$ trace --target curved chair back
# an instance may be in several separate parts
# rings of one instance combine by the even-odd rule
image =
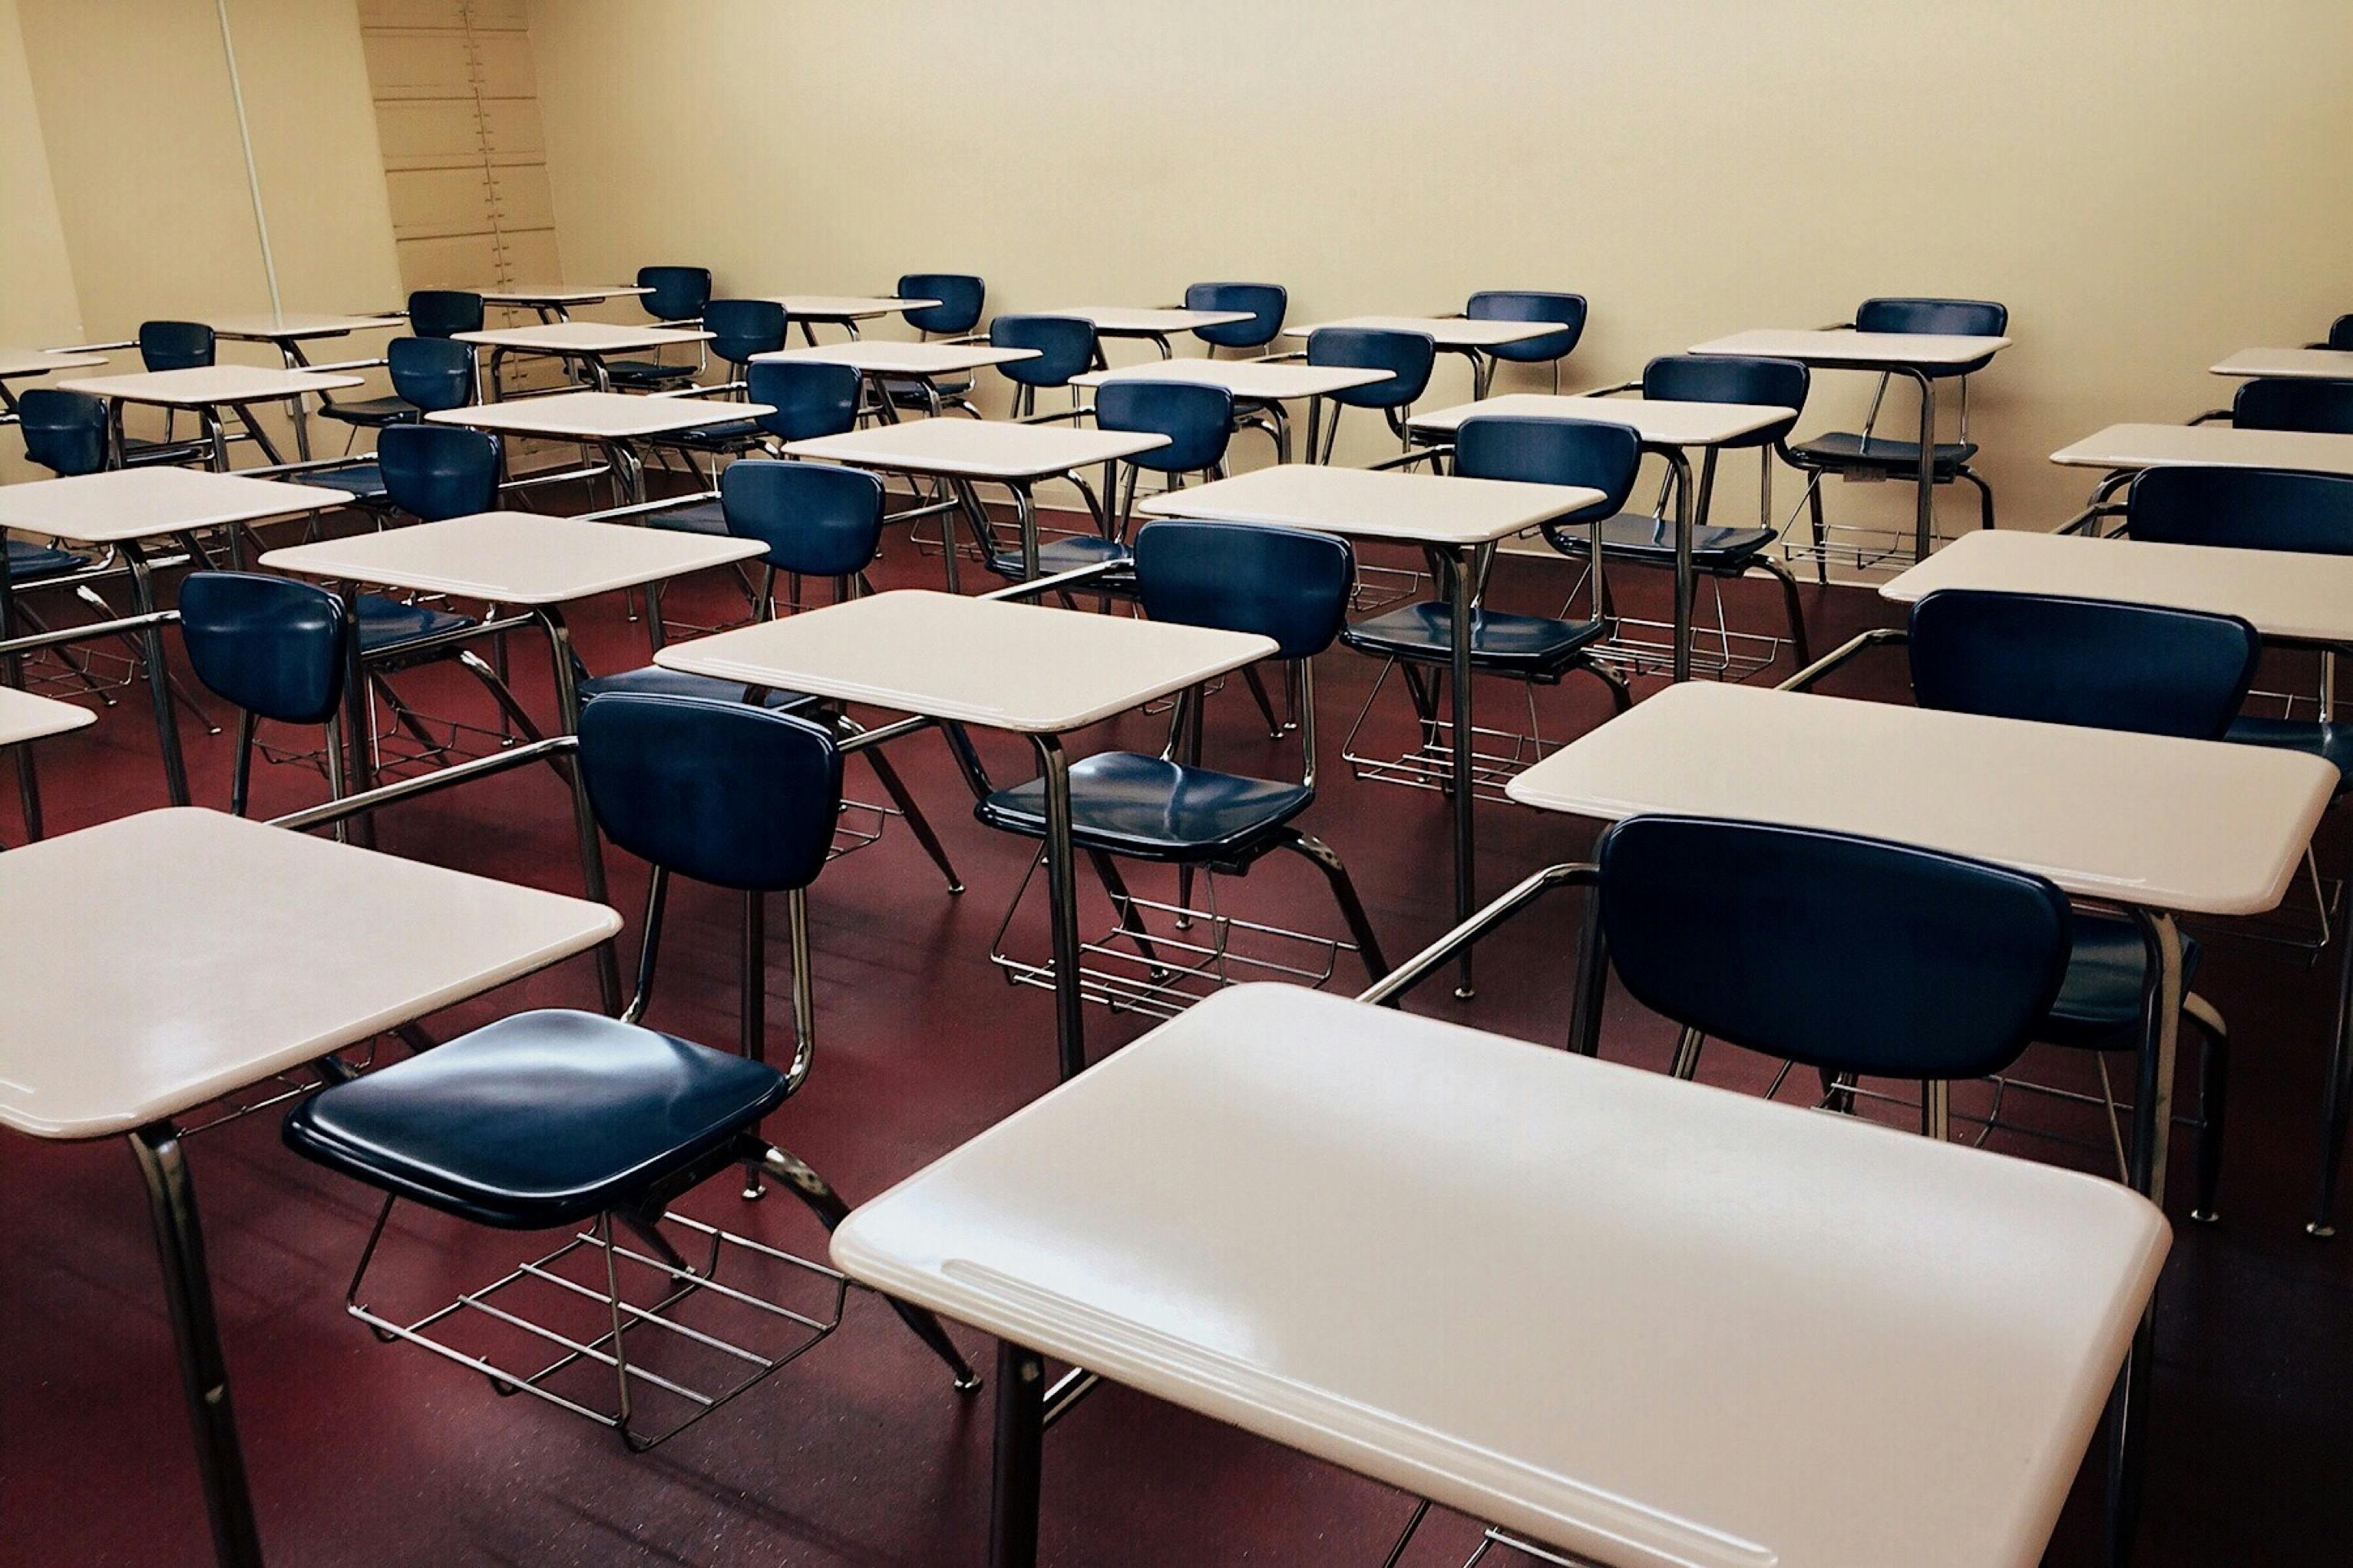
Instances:
[[[2232,399],[2232,424],[2235,428],[2339,434],[2353,434],[2353,380],[2316,380],[2294,378],[2258,378],[2242,383]]]
[[[91,395],[38,386],[18,395],[21,432],[27,458],[63,478],[91,473],[105,469],[109,460],[108,410],[105,401]]]
[[[1328,327],[1311,333],[1306,343],[1306,360],[1311,364],[1388,370],[1392,379],[1332,394],[1335,402],[1354,407],[1398,408],[1410,405],[1425,392],[1435,363],[1435,342],[1428,334],[1372,328]]]
[[[771,459],[744,459],[729,466],[722,474],[719,488],[729,533],[764,542],[767,549],[765,563],[777,570],[816,576],[847,576],[862,571],[875,558],[883,521],[884,487],[879,476],[854,468]]]
[[[1148,523],[1135,537],[1134,551],[1139,593],[1145,613],[1153,621],[1209,627],[1269,637],[1278,644],[1278,658],[1308,658],[1328,647],[1341,630],[1356,576],[1353,552],[1345,540],[1304,531],[1234,522],[1168,520]]]
[[[1082,318],[1041,314],[1013,314],[996,317],[989,325],[989,342],[996,347],[1038,350],[1039,358],[1001,363],[997,368],[1010,380],[1028,386],[1050,388],[1065,387],[1072,378],[1093,367],[1097,343],[1093,322]]]
[[[1805,828],[1667,816],[1630,817],[1605,833],[1598,847],[1600,919],[1609,954],[1629,993],[1647,1008],[1714,1038],[1828,1070],[1922,1079],[1966,1079],[1997,1071],[2019,1057],[2058,992],[2072,946],[2072,913],[2065,895],[2046,879],[1928,849]],[[1736,933],[1721,942],[1695,940],[1702,931]]]
[[[739,367],[746,364],[755,353],[776,352],[784,347],[787,326],[786,308],[776,300],[749,299],[719,299],[709,300],[701,313],[704,329],[714,334],[708,347],[713,355]]]
[[[426,413],[464,406],[471,400],[474,390],[474,363],[469,346],[442,338],[417,336],[393,339],[386,347],[387,368],[395,393]]]
[[[137,344],[144,370],[154,372],[210,366],[216,362],[216,337],[213,328],[202,322],[178,321],[152,321],[142,323],[137,333]]]
[[[2353,350],[2353,313],[2341,315],[2333,321],[2326,340],[2326,347],[2335,350]]]
[[[746,376],[749,401],[772,405],[776,412],[754,418],[760,428],[783,440],[795,441],[846,433],[855,428],[861,391],[861,373],[853,365],[807,361],[768,361],[749,365]]]
[[[485,305],[481,294],[464,290],[427,289],[410,292],[406,309],[412,333],[420,338],[446,339],[458,332],[483,331]]]
[[[1909,613],[1908,648],[1915,699],[1921,707],[2037,721],[2210,740],[2220,740],[2246,698],[2261,650],[2255,627],[2239,617],[2151,605],[2031,594],[1943,589],[1922,597]]]
[[[707,268],[681,266],[651,266],[639,268],[636,275],[636,284],[651,291],[637,298],[646,312],[662,321],[681,321],[699,317],[712,299],[712,276]]]
[[[1578,549],[1590,544],[1582,530],[1596,518],[1605,519],[1624,510],[1639,472],[1641,453],[1640,435],[1630,426],[1595,421],[1479,415],[1464,421],[1456,431],[1453,472],[1463,477],[1594,488],[1604,492],[1603,501],[1545,523],[1545,531],[1556,548],[1566,548],[1573,531]]]
[[[1258,348],[1271,342],[1280,332],[1287,312],[1288,290],[1282,285],[1242,282],[1204,282],[1187,287],[1183,300],[1187,310],[1250,312],[1250,321],[1194,329],[1196,337],[1217,347]]]
[[[1098,386],[1094,407],[1099,429],[1161,434],[1170,437],[1169,445],[1137,454],[1127,460],[1139,467],[1169,473],[1190,473],[1214,468],[1225,457],[1231,432],[1234,400],[1229,388],[1206,384],[1149,379],[1110,380]]]
[[[1855,330],[1873,332],[1974,336],[2000,336],[2008,330],[2007,306],[1993,301],[1905,297],[1867,299],[1855,311]],[[1923,368],[1925,374],[1936,379],[1966,374],[1983,367],[1989,358],[1947,367]]]
[[[1797,361],[1747,356],[1685,355],[1654,357],[1643,370],[1642,391],[1645,399],[1776,406],[1792,409],[1791,418],[1721,444],[1727,447],[1746,447],[1769,445],[1785,437],[1801,412],[1811,384],[1809,367]]]
[[[388,426],[378,435],[377,464],[390,502],[423,521],[430,521],[496,510],[500,472],[499,438],[485,432],[451,425],[416,424]]]
[[[2353,554],[2353,476],[2255,468],[2184,466],[2150,468],[2137,476],[2127,493],[2126,518],[2131,537],[2145,542],[2287,551],[2327,554]]]
[[[1507,343],[1494,344],[1488,352],[1499,360],[1540,363],[1565,358],[1578,343],[1588,318],[1588,301],[1584,296],[1571,293],[1523,290],[1482,290],[1470,296],[1464,313],[1468,319],[1521,322],[1557,321],[1563,323],[1562,331]]]
[[[189,664],[206,688],[241,709],[271,721],[293,724],[322,724],[333,718],[342,700],[351,626],[343,598],[316,584],[261,574],[199,571],[184,579],[177,600],[181,631]]]
[[[613,844],[660,868],[718,886],[746,891],[778,891],[805,888],[819,874],[831,847],[841,789],[841,755],[828,731],[801,718],[743,702],[679,695],[615,692],[594,698],[582,710],[578,728],[579,759],[594,815]]]
[[[922,332],[953,336],[973,331],[981,318],[985,301],[985,281],[977,276],[943,273],[913,273],[901,276],[896,288],[899,297],[938,300],[935,306],[912,308],[902,312],[905,320]]]

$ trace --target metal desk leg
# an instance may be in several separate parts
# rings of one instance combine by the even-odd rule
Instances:
[[[216,406],[207,405],[198,410],[201,426],[212,448],[212,456],[209,466],[215,473],[227,473],[230,468],[224,426]]]
[[[178,1131],[167,1121],[140,1127],[129,1139],[145,1181],[169,1314],[181,1368],[216,1561],[238,1568],[259,1568],[262,1555],[232,1409],[195,1197]]]
[[[1680,447],[1660,448],[1672,469],[1676,494],[1673,621],[1672,631],[1672,677],[1676,683],[1690,679],[1695,592],[1695,574],[1693,561],[1694,537],[1694,479],[1687,458]]]
[[[250,405],[237,404],[230,406],[268,462],[272,467],[283,464],[283,456],[269,437],[265,428],[254,416]]]
[[[1015,500],[1021,543],[1025,581],[1033,581],[1040,575],[1039,531],[1034,500],[1029,484],[1016,481],[1008,486]]]
[[[1931,552],[1934,538],[1934,500],[1936,422],[1935,383],[1925,374],[1915,372],[1921,389],[1920,456],[1917,478],[1918,489],[1915,518],[1915,560],[1925,562]]]
[[[1027,1349],[1005,1341],[999,1345],[997,1367],[997,1397],[988,1568],[1034,1568],[1038,1554],[1045,1384],[1042,1357]]]
[[[1318,395],[1308,398],[1308,409],[1304,447],[1304,460],[1310,463],[1318,462],[1321,449],[1321,428],[1324,399]]]
[[[288,402],[299,458],[306,462],[311,456],[304,399],[299,395]],[[281,340],[277,342],[284,367],[290,372],[308,370],[308,363],[298,343],[291,341]]]
[[[43,822],[37,772],[29,742],[16,747],[16,763],[26,843],[43,837]],[[16,624],[13,583],[5,551],[0,549],[0,641],[15,637]],[[24,684],[22,656],[11,655],[0,662],[0,679],[8,686],[22,690]]]
[[[2335,1236],[2333,1211],[2349,1119],[2353,1119],[2353,933],[2339,933],[2340,966],[2330,1054],[2323,1100],[2322,1132],[2318,1181],[2313,1216],[2305,1226],[2309,1236],[2323,1239]]]
[[[609,902],[599,833],[577,753],[565,760],[565,771],[570,786],[586,898],[599,904]],[[548,635],[559,713],[565,734],[577,734],[580,711],[576,670],[567,626],[556,606],[535,606],[532,613]],[[607,1016],[619,1016],[623,1003],[615,939],[608,939],[593,949],[601,1004]]]
[[[1451,653],[1451,713],[1454,735],[1451,759],[1453,789],[1455,918],[1458,924],[1468,920],[1476,909],[1472,751],[1474,746],[1472,654],[1480,552],[1472,550],[1457,552],[1452,559]],[[1459,958],[1456,997],[1467,1000],[1474,994],[1472,953],[1467,943]]]
[[[140,634],[168,795],[174,806],[190,805],[190,795],[161,626],[150,624]],[[151,569],[139,541],[125,541],[121,546],[132,587],[134,610],[142,616],[156,611]]]
[[[1059,1078],[1066,1082],[1086,1068],[1082,1006],[1080,941],[1077,921],[1072,814],[1068,759],[1058,736],[1032,736],[1040,760],[1046,824],[1047,870],[1054,957]]]

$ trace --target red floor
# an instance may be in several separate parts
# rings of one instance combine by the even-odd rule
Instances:
[[[293,1159],[266,1114],[197,1138],[192,1154],[261,1528],[274,1563],[295,1564],[944,1564],[978,1562],[990,1452],[987,1397],[967,1401],[872,1297],[855,1297],[839,1335],[665,1448],[632,1458],[608,1434],[413,1351],[379,1345],[341,1307],[372,1207],[363,1191]],[[2353,1238],[2324,1247],[2302,1236],[2331,975],[2228,940],[2215,945],[2199,986],[2232,1017],[2240,1048],[2221,1226],[2182,1229],[2166,1279],[2142,1563],[2156,1565],[2343,1563],[2353,1525]],[[139,1181],[121,1145],[54,1146],[0,1137],[0,1233],[8,1238],[0,1310],[0,1562],[28,1564],[201,1563],[207,1543]],[[940,740],[925,734],[893,750],[971,888],[952,900],[903,829],[830,868],[814,891],[819,1055],[807,1089],[767,1127],[857,1202],[1032,1099],[1053,1080],[1050,998],[1008,988],[986,956],[1026,847],[979,829]],[[1057,1563],[1379,1563],[1410,1500],[1171,1408],[1110,1389],[1054,1430],[1047,1449],[1045,1558]],[[1438,797],[1353,781],[1336,753],[1373,673],[1364,658],[1335,650],[1319,667],[1325,789],[1305,824],[1347,858],[1393,956],[1412,952],[1448,924],[1446,815]],[[396,852],[568,891],[577,889],[563,795],[543,773],[515,775],[397,810],[382,837]],[[1481,994],[1466,1005],[1428,986],[1415,1007],[1535,1039],[1562,1034],[1574,909],[1543,910],[1482,950]],[[129,697],[93,729],[42,745],[52,832],[162,804],[145,710]],[[733,1041],[733,903],[691,888],[676,896],[654,1024],[723,1046]],[[526,1257],[516,1241],[404,1209],[370,1290],[387,1304],[441,1300]],[[1483,889],[1588,847],[1579,824],[1496,805],[1480,812]],[[1280,858],[1220,893],[1230,911],[1335,930],[1319,879]],[[579,959],[436,1020],[440,1035],[529,1005],[595,1005],[588,966]],[[1295,769],[1237,689],[1212,705],[1211,759],[1245,772]],[[718,1182],[689,1206],[816,1256],[817,1226],[785,1199],[747,1207]],[[576,614],[585,655],[599,671],[643,661],[643,632],[607,601]],[[2048,1562],[2097,1562],[2096,1465],[2078,1488]],[[1809,591],[1818,647],[1886,616],[1871,595]],[[1662,1062],[1664,1027],[1620,1003],[1603,1038],[1611,1057]],[[1607,711],[1594,683],[1539,693],[1547,734],[1576,734]],[[1440,1516],[1406,1558],[1418,1568],[1461,1563],[1476,1533],[1470,1521]],[[190,765],[199,802],[226,804],[229,748],[190,729]],[[1513,607],[1547,606],[1561,568],[1507,563],[1497,592]],[[403,679],[427,709],[487,717],[480,694],[427,671]],[[317,798],[316,775],[277,765],[257,785],[263,812]],[[895,539],[877,575],[887,585],[935,584],[939,567]],[[671,594],[675,619],[726,614],[731,592],[716,576]],[[1130,716],[1073,747],[1156,746],[1155,721]],[[782,918],[772,922],[771,1020],[790,1016]],[[1719,1048],[1705,1077],[1762,1088],[1764,1065]],[[1838,687],[1901,700],[1901,676],[1886,659]],[[1091,1009],[1090,1043],[1099,1056],[1144,1026]],[[616,900],[636,930],[641,868],[615,856]],[[523,700],[546,711],[543,662],[517,650]],[[1735,615],[1771,626],[1778,599],[1743,588]],[[1021,749],[983,736],[993,767],[1018,775]],[[1402,739],[1403,696],[1384,692],[1381,732]],[[1634,604],[1656,604],[1659,582],[1620,580]],[[2040,1158],[2092,1159],[2010,1139]],[[1491,718],[1514,699],[1501,686],[1485,696]],[[988,1346],[958,1331],[978,1365]]]

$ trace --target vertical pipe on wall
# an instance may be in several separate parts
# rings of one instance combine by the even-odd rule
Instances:
[[[216,0],[220,31],[246,170],[261,258],[264,266],[273,321],[283,321],[282,305],[261,192],[234,46],[227,0]]]

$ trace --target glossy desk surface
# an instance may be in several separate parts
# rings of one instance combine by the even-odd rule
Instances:
[[[1691,353],[1786,358],[1824,368],[1938,368],[1975,363],[2011,345],[2011,340],[2002,336],[1870,332],[1841,329],[1760,329],[1738,332],[1691,346]]]
[[[646,325],[620,325],[600,322],[570,321],[456,333],[453,341],[489,347],[520,351],[595,355],[658,350],[664,347],[708,342],[714,335],[703,330]]]
[[[651,287],[630,285],[595,285],[533,284],[488,287],[476,290],[488,305],[547,306],[595,303],[609,299],[644,296],[652,292]]]
[[[787,444],[787,454],[902,472],[1003,481],[1035,479],[1067,474],[1170,444],[1167,437],[1152,433],[1107,431],[1063,425],[1031,425],[953,416],[872,426],[866,429]]]
[[[94,367],[110,363],[104,354],[82,353],[63,353],[34,349],[0,346],[0,379],[36,377],[69,370]]]
[[[1282,336],[1303,338],[1327,327],[1363,328],[1419,333],[1432,338],[1440,349],[1477,350],[1529,340],[1564,330],[1567,323],[1443,317],[1360,315],[1283,329]]]
[[[941,301],[925,298],[841,296],[811,294],[754,296],[784,305],[790,319],[838,322],[870,320],[908,310],[936,307]]]
[[[1625,425],[1637,430],[1647,443],[1662,447],[1711,446],[1746,436],[1796,416],[1791,409],[1767,405],[1648,399],[1631,395],[1605,397],[1514,393],[1413,416],[1410,424],[1417,430],[1451,436],[1469,418],[1486,416],[1588,420]]]
[[[2127,423],[2113,425],[2051,455],[2054,464],[2120,470],[2174,465],[2255,467],[2353,475],[2353,435],[2237,428],[2219,424],[2199,426]]]
[[[208,366],[69,379],[57,384],[62,389],[136,404],[188,407],[216,406],[280,400],[360,386],[364,379],[355,375],[224,363]]]
[[[0,526],[97,545],[139,540],[184,531],[321,510],[348,504],[348,496],[328,489],[170,466],[152,466],[0,486]]]
[[[406,329],[406,317],[381,315],[343,315],[290,312],[274,317],[266,313],[210,318],[207,322],[218,337],[238,341],[291,342],[343,336],[355,331],[382,329]]]
[[[0,746],[12,745],[90,726],[95,721],[95,713],[82,707],[0,684]]]
[[[923,377],[968,372],[980,368],[1041,357],[1039,350],[939,342],[897,342],[875,339],[791,348],[754,354],[753,363],[775,361],[804,361],[850,365],[868,374]]]
[[[80,1139],[117,1134],[162,1120],[582,952],[619,930],[619,916],[604,906],[415,862],[195,807],[143,813],[12,849],[0,858],[0,989],[10,1000],[0,1035],[0,1124],[39,1138]]]
[[[1467,1513],[1624,1568],[2031,1568],[2043,1549],[2170,1240],[2161,1215],[2124,1185],[1284,985],[1256,984],[1218,994],[859,1208],[832,1238],[836,1265],[879,1289]]]
[[[511,511],[491,511],[274,550],[260,557],[261,566],[295,574],[450,595],[511,605],[555,605],[664,580],[702,569],[761,556],[765,547],[758,541]]]
[[[486,430],[602,440],[627,439],[741,420],[775,412],[773,405],[694,397],[661,397],[585,390],[467,405],[427,414],[427,421],[465,426]]]
[[[1174,381],[1223,386],[1240,402],[1266,403],[1321,395],[1394,379],[1391,373],[1371,368],[1311,365],[1300,361],[1183,359],[1152,360],[1073,377],[1074,385],[1093,389],[1113,380]]]
[[[662,668],[1025,733],[1057,734],[1077,730],[1270,656],[1278,648],[1273,640],[1251,635],[917,590],[878,594],[668,647],[655,656]]]
[[[2337,379],[2353,380],[2353,351],[2300,348],[2257,348],[2241,351],[2210,367],[2210,373],[2221,376],[2247,378]]]
[[[1493,542],[1603,500],[1602,491],[1587,489],[1291,462],[1156,496],[1137,504],[1148,515],[1253,522],[1313,530],[1356,539],[1403,541],[1458,547]]]
[[[1083,319],[1092,322],[1099,334],[1116,337],[1162,335],[1215,326],[1236,324],[1252,320],[1252,312],[1171,307],[1134,307],[1082,305],[1054,309],[1041,313]]]
[[[2189,913],[2248,916],[2277,906],[2338,781],[2336,768],[2318,758],[2266,748],[2039,723],[1709,681],[1671,686],[1576,740],[1511,781],[1506,794],[1520,804],[1609,821],[1659,811],[1818,827],[1928,847],[2037,872],[2073,895]]]

